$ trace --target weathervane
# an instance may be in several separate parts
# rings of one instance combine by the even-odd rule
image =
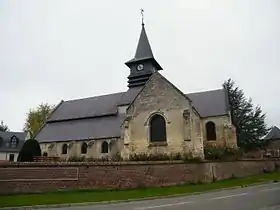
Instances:
[[[143,27],[144,25],[144,9],[141,9],[142,23]]]

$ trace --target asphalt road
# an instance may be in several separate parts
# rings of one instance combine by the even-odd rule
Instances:
[[[59,208],[53,208],[48,210],[118,210],[185,210],[231,210],[280,210],[280,183],[275,183],[273,184],[269,184],[243,188],[228,190],[224,190],[216,192],[205,193],[198,195],[194,195],[172,198],[149,200],[133,202],[127,202],[115,204],[98,205],[86,206],[82,206]]]

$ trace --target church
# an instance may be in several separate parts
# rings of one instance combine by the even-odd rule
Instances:
[[[44,156],[48,156],[64,158],[74,157],[97,158],[112,157],[117,154],[127,160],[131,155],[144,154],[180,154],[190,153],[195,157],[204,158],[204,145],[217,145],[231,147],[237,147],[236,132],[232,123],[228,101],[227,92],[223,88],[209,91],[192,93],[184,93],[176,87],[159,72],[163,69],[154,56],[146,33],[144,23],[142,23],[141,33],[134,58],[124,64],[131,70],[128,79],[127,90],[123,92],[72,100],[62,101],[57,105],[42,128],[37,133],[35,137],[39,142]]]

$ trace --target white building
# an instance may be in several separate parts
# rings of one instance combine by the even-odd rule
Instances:
[[[18,157],[18,155],[27,137],[27,133],[23,132],[0,132],[0,161],[7,161],[16,162]]]

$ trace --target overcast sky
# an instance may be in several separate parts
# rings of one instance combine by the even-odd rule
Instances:
[[[260,105],[267,114],[267,121],[269,125],[280,125],[280,19],[280,1],[276,0],[164,0],[157,1],[145,0],[138,1],[134,0],[24,0],[0,0],[0,118],[14,131],[22,130],[28,109],[36,107],[41,101],[56,104],[62,99],[67,100],[127,90],[127,78],[130,70],[123,64],[134,56],[141,28],[140,8],[144,8],[146,29],[155,57],[164,69],[161,73],[177,86],[185,93],[220,88],[224,80],[230,77],[244,90],[246,95],[252,97],[254,103]]]

